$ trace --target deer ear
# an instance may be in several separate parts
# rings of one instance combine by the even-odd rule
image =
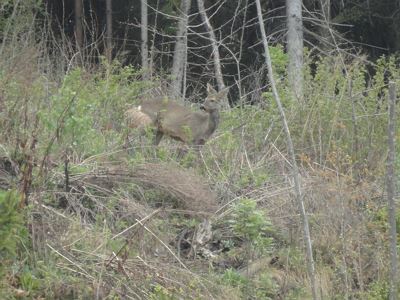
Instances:
[[[208,82],[207,84],[207,93],[210,94],[216,93],[216,91]]]
[[[227,96],[229,91],[229,87],[227,87],[225,88],[219,92],[218,91],[219,96],[218,94],[219,97],[217,98],[222,99],[226,99]]]

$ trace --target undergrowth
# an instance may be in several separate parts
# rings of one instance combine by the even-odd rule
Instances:
[[[257,105],[243,104],[221,113],[221,125],[199,154],[190,151],[181,159],[177,142],[165,139],[158,148],[151,146],[152,131],[142,136],[128,128],[123,114],[163,81],[143,82],[139,71],[116,60],[111,64],[102,59],[94,69],[76,61],[56,62],[57,49],[32,38],[24,44],[12,41],[2,49],[3,53],[16,53],[11,59],[0,59],[0,256],[0,284],[2,298],[75,299],[79,298],[126,299],[305,299],[310,297],[299,216],[293,200],[291,175],[282,128],[272,96],[267,90]],[[399,61],[397,57],[383,57],[367,69],[364,58],[354,59],[346,57],[314,58],[305,68],[305,103],[295,102],[290,96],[285,77],[287,59],[281,47],[273,47],[275,69],[280,78],[279,89],[287,114],[300,166],[306,205],[310,220],[319,290],[323,298],[387,299],[388,253],[387,217],[384,198],[384,178],[386,154],[387,101],[387,81],[400,81]],[[27,29],[22,26],[17,28],[22,33]]]

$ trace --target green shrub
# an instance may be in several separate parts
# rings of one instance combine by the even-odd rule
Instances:
[[[150,295],[149,299],[156,300],[172,300],[177,299],[175,295],[174,297],[174,293],[173,293],[164,287],[160,285],[156,284],[153,288],[152,294]]]
[[[256,250],[263,252],[269,252],[272,245],[273,239],[266,236],[267,233],[272,231],[272,225],[268,217],[261,210],[257,209],[257,202],[251,199],[242,199],[234,208],[230,222],[233,232],[239,237],[250,243]]]
[[[135,80],[136,72],[132,67],[121,67],[116,61],[115,65],[105,66],[105,70],[95,75],[90,75],[78,68],[73,70],[64,77],[60,91],[49,100],[51,109],[42,111],[40,120],[51,135],[57,132],[59,144],[71,146],[73,150],[85,156],[102,152],[121,143],[124,130],[123,113],[128,108],[128,104],[133,104],[141,87],[146,84]]]
[[[379,281],[372,283],[367,291],[363,293],[362,298],[362,299],[371,300],[384,300],[389,299],[389,286],[387,282],[383,281]]]
[[[21,267],[19,264],[19,252],[22,246],[27,244],[27,231],[24,219],[24,212],[18,207],[21,200],[19,193],[12,191],[6,191],[0,190],[0,299],[9,299],[13,289],[8,282],[8,275],[13,276],[12,274]],[[27,278],[23,280],[25,284],[29,284],[29,280]]]
[[[270,274],[266,272],[259,275],[256,282],[256,299],[276,299],[277,294],[278,290],[278,287],[276,283]]]
[[[23,211],[19,208],[20,196],[16,191],[4,191],[0,190],[0,260],[3,264],[0,264],[0,277],[3,270],[9,260],[13,260],[17,258],[18,250],[22,243],[26,243],[27,235],[27,230],[25,224]]]
[[[249,284],[249,280],[244,277],[244,276],[240,274],[236,271],[235,270],[230,268],[230,269],[225,270],[225,271],[222,276],[222,282],[233,287],[236,287],[243,288]]]
[[[388,216],[388,211],[386,207],[382,208],[377,211],[373,212],[371,212],[372,221],[375,226],[373,227],[379,229],[382,233],[386,233],[387,232],[389,227]],[[399,237],[400,235],[400,211],[397,210],[396,219],[396,230]]]

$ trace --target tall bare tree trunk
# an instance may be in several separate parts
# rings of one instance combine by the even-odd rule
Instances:
[[[331,0],[320,0],[321,4],[321,10],[322,14],[327,26],[325,27],[329,28],[329,24],[331,17]],[[330,34],[329,35],[330,37]]]
[[[154,68],[155,49],[156,37],[156,30],[154,30],[153,33],[150,49],[149,61],[148,65],[149,71],[148,70],[149,79],[151,80],[153,76]],[[157,0],[155,12],[153,28],[157,28],[157,23],[159,10],[160,0]]]
[[[396,17],[394,17],[393,25],[394,25],[393,27],[396,38],[395,39],[395,45],[394,50],[396,51],[400,51],[400,16],[397,12]],[[400,1],[397,1],[397,4],[396,11],[400,11]]]
[[[108,62],[111,62],[112,60],[112,47],[113,49],[112,42],[112,0],[106,0],[106,55]]]
[[[17,13],[19,6],[20,0],[18,0],[14,2],[13,9],[11,16],[8,18],[7,19],[7,23],[2,25],[3,27],[3,32],[2,41],[0,49],[0,55],[4,54],[3,53],[4,47],[7,43],[9,30],[10,31],[13,27],[12,28],[12,23]]]
[[[183,95],[182,96],[182,91],[183,81],[187,55],[186,56],[187,48],[187,36],[188,16],[189,8],[190,10],[191,0],[181,0],[181,5],[180,9],[181,11],[180,18],[178,24],[177,34],[173,59],[173,63],[171,75],[172,79],[171,84],[171,96],[177,99],[182,99]]]
[[[146,80],[150,79],[149,78],[149,70],[148,49],[148,15],[147,0],[141,0],[141,52],[142,64],[143,78]]]
[[[331,12],[330,14],[331,8],[331,0],[320,0],[321,2],[321,8],[324,18],[328,21],[330,21]]]
[[[388,136],[388,146],[389,150],[387,164],[387,186],[388,208],[389,223],[390,243],[390,289],[389,300],[397,300],[397,280],[398,276],[397,257],[397,243],[396,220],[396,210],[394,198],[395,196],[395,172],[394,168],[396,155],[395,148],[395,119],[396,91],[395,82],[389,82],[389,113]]]
[[[272,68],[272,64],[268,46],[268,42],[266,36],[262,14],[260,0],[256,0],[257,11],[261,34],[264,47],[267,68],[268,70],[268,76],[271,86],[274,98],[278,107],[286,136],[288,148],[292,170],[292,174],[294,183],[294,190],[299,208],[299,213],[302,219],[303,227],[303,238],[304,238],[307,255],[307,262],[312,291],[313,299],[318,299],[315,278],[315,274],[314,261],[312,251],[312,246],[310,233],[308,220],[305,209],[303,198],[298,166],[296,161],[294,149],[284,110],[278,93]]]
[[[223,79],[221,64],[219,51],[215,34],[212,26],[206,12],[204,4],[204,0],[197,0],[198,7],[200,15],[208,33],[211,43],[213,51],[212,53],[213,55],[215,73],[218,89],[220,91],[226,88]]]
[[[287,16],[287,50],[289,58],[288,75],[289,83],[295,96],[299,101],[303,101],[303,35],[302,12],[302,0],[286,0]]]
[[[78,49],[81,49],[83,45],[83,5],[82,0],[75,0],[74,4],[75,24],[75,34],[76,44]]]
[[[322,41],[322,48],[328,50],[332,48],[333,44],[330,25],[331,13],[331,0],[320,0],[321,10],[322,19],[320,32]]]

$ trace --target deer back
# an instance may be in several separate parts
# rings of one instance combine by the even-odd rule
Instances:
[[[140,128],[148,126],[155,126],[157,117],[161,111],[166,111],[172,109],[176,111],[185,108],[169,100],[168,98],[159,97],[141,101],[140,105],[129,109],[125,113],[125,117],[128,123],[130,128]]]
[[[217,127],[219,122],[219,103],[221,99],[226,97],[227,90],[216,92],[209,84],[207,87],[208,95],[202,106],[203,110],[194,112],[188,108],[164,97],[156,98],[143,101],[138,107],[128,110],[126,114],[130,123],[130,127],[136,128],[151,125],[157,128],[158,133],[167,135],[174,139],[190,144],[194,144],[199,145],[204,143],[210,137]]]
[[[177,140],[190,144],[203,144],[209,137],[213,133],[207,134],[209,126],[209,114],[205,112],[199,111],[195,112],[178,109],[169,109],[164,111],[160,111],[157,122],[157,129],[163,133]]]

